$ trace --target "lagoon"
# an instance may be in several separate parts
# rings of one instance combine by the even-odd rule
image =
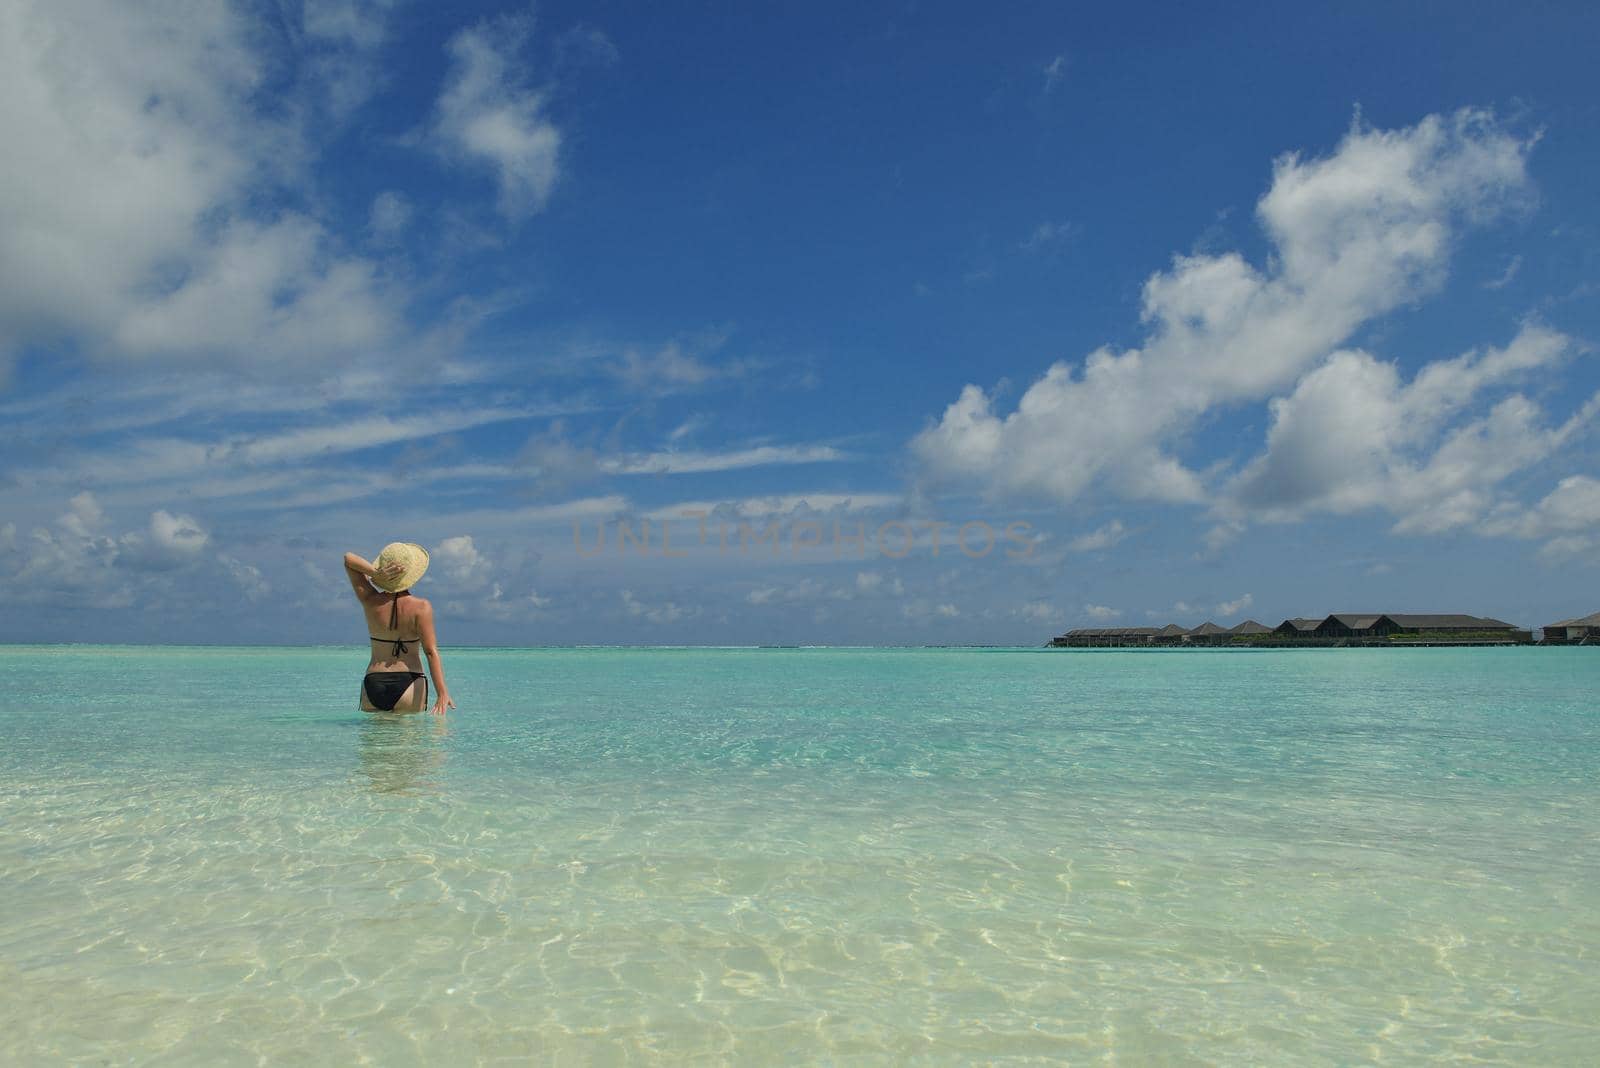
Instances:
[[[362,714],[353,707],[366,647],[338,649],[0,646],[0,986],[0,1061],[8,1063],[310,1063],[955,1062],[1005,1058],[1096,1063],[1427,1063],[1445,1057],[1511,1064],[1587,1064],[1600,1056],[1600,654],[1585,648],[1240,651],[812,649],[457,649],[446,653],[458,711],[445,719]]]

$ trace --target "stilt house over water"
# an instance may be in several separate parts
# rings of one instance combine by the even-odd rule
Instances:
[[[1274,629],[1250,619],[1229,629],[1210,621],[1188,630],[1174,623],[1163,627],[1079,628],[1057,637],[1050,644],[1057,646],[1201,645],[1206,646],[1361,645],[1439,644],[1476,645],[1531,644],[1532,632],[1494,618],[1454,614],[1368,613],[1336,613],[1320,618],[1298,617],[1285,620]],[[1588,618],[1550,625],[1546,634],[1559,633],[1558,641],[1600,641],[1600,613]]]
[[[1545,625],[1543,629],[1543,642],[1547,644],[1600,644],[1600,612],[1587,616]]]

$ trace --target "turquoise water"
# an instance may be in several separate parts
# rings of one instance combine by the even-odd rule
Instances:
[[[0,1063],[287,1063],[1014,1062],[1229,1064],[1421,1063],[1446,1058],[1521,1065],[1600,1062],[1600,649],[1209,651],[1205,652],[920,650],[455,650],[446,657],[459,710],[445,721],[354,712],[365,649],[229,649],[0,647]]]

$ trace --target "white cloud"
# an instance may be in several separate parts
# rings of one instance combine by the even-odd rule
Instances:
[[[1540,502],[1535,511],[1536,518],[1535,529],[1562,531],[1594,530],[1600,526],[1600,481],[1592,477],[1579,475],[1563,479],[1556,488]]]
[[[1561,480],[1553,490],[1531,508],[1524,509],[1510,503],[1501,504],[1483,524],[1482,533],[1493,536],[1505,536],[1529,539],[1549,539],[1540,551],[1541,557],[1552,562],[1587,555],[1600,544],[1600,479],[1584,475],[1574,475]]]
[[[1052,58],[1048,64],[1043,68],[1044,84],[1044,92],[1048,94],[1054,90],[1064,75],[1067,64],[1067,58],[1065,54],[1058,54]]]
[[[150,517],[150,534],[155,545],[162,549],[183,554],[191,554],[200,551],[209,541],[209,534],[190,515],[173,515],[163,510],[156,510]]]
[[[7,596],[19,604],[47,604],[58,610],[91,604],[97,607],[125,607],[133,602],[135,587],[170,591],[170,575],[204,566],[200,552],[210,541],[209,534],[191,516],[158,510],[150,515],[148,528],[114,534],[111,521],[93,494],[86,491],[72,497],[65,512],[49,526],[35,526],[25,541],[17,538],[14,523],[0,531],[0,540],[11,550],[5,554]]]
[[[448,518],[453,528],[469,527],[478,531],[480,537],[489,532],[513,538],[537,529],[553,529],[562,532],[564,544],[574,547],[579,538],[578,526],[582,525],[581,536],[586,547],[592,547],[596,534],[591,524],[602,525],[629,512],[629,500],[617,494],[574,499],[550,504],[519,507],[482,507],[452,512]],[[380,508],[348,513],[351,521],[390,524],[396,520],[395,507],[387,504]],[[430,513],[424,511],[416,513],[418,521],[425,521]]]
[[[680,388],[701,385],[719,376],[719,369],[695,354],[685,351],[679,342],[671,342],[653,353],[645,354],[633,349],[626,350],[621,359],[613,368],[613,373],[620,379],[636,389],[645,390]]]
[[[902,606],[901,611],[902,617],[914,623],[925,624],[936,621],[956,619],[961,615],[959,608],[954,603],[944,602],[934,602],[921,597]]]
[[[749,604],[760,606],[770,604],[804,602],[818,599],[826,595],[827,591],[823,584],[813,579],[807,578],[786,586],[759,587],[753,590],[745,597]]]
[[[454,585],[464,589],[477,589],[487,584],[493,571],[493,565],[476,547],[472,537],[467,534],[443,539],[437,543],[432,553],[432,560],[438,563],[443,574]]]
[[[1522,255],[1518,254],[1512,256],[1502,274],[1493,279],[1483,283],[1483,287],[1487,289],[1499,289],[1503,288],[1515,279],[1520,270],[1523,260]]]
[[[120,490],[181,481],[184,492],[196,496],[234,496],[284,488],[305,488],[296,498],[273,497],[274,505],[350,499],[394,487],[394,480],[382,471],[350,470],[326,478],[308,479],[306,469],[276,472],[264,469],[430,438],[491,423],[530,418],[530,410],[482,407],[474,410],[436,412],[420,416],[347,418],[340,422],[296,427],[252,437],[241,436],[210,442],[164,437],[125,439],[108,448],[79,453],[63,450],[46,466],[9,472],[19,481],[30,486],[55,486],[88,483]]]
[[[1600,548],[1600,538],[1580,535],[1564,535],[1553,538],[1539,549],[1539,558],[1549,563],[1562,563],[1575,560],[1584,560],[1592,562],[1595,548]]]
[[[1526,372],[1558,363],[1575,349],[1569,337],[1530,324],[1508,346],[1430,363],[1404,384],[1396,367],[1361,352],[1339,352],[1303,379],[1290,395],[1272,402],[1272,423],[1265,453],[1245,467],[1225,491],[1224,513],[1293,520],[1313,511],[1345,513],[1380,507],[1397,516],[1397,532],[1429,533],[1462,527],[1478,519],[1492,502],[1493,489],[1512,474],[1547,456],[1584,428],[1596,411],[1595,401],[1559,426],[1545,426],[1538,405],[1517,393],[1503,398],[1479,418],[1452,425],[1483,391]]]
[[[833,514],[875,511],[900,506],[904,499],[896,494],[817,492],[717,500],[684,501],[647,512],[645,518],[693,523],[695,514],[705,513],[713,527],[718,521],[799,519]],[[847,533],[855,533],[852,523],[844,528]]]
[[[599,471],[609,474],[675,474],[715,472],[762,466],[836,462],[849,459],[847,454],[831,446],[797,445],[793,446],[763,446],[719,452],[679,451],[664,451],[597,460],[595,465]]]
[[[578,25],[563,31],[555,40],[556,61],[557,69],[574,69],[586,66],[609,67],[620,60],[620,52],[608,36],[598,28],[587,25]]]
[[[1080,368],[1059,362],[1025,392],[1013,413],[997,414],[994,398],[977,385],[967,385],[937,423],[915,437],[912,449],[933,483],[979,484],[992,494],[1071,500],[1098,484],[1123,497],[1194,502],[1207,497],[1202,478],[1169,451],[1201,415],[1221,407],[1261,400],[1292,384],[1363,323],[1440,287],[1456,226],[1485,219],[1527,189],[1524,160],[1531,144],[1509,134],[1486,112],[1466,110],[1391,132],[1355,127],[1324,160],[1287,155],[1276,161],[1272,186],[1256,207],[1273,255],[1259,270],[1238,254],[1178,256],[1170,269],[1151,276],[1144,287],[1142,319],[1149,329],[1144,347],[1120,352],[1105,347],[1090,354]]]
[[[681,392],[745,377],[758,368],[760,363],[749,359],[727,358],[715,361],[709,358],[728,343],[727,331],[713,330],[687,340],[673,340],[651,351],[643,351],[636,347],[629,347],[616,359],[605,364],[606,371],[629,388],[642,392],[656,394]]]
[[[410,202],[402,195],[394,191],[384,191],[375,197],[370,208],[369,227],[375,236],[382,240],[393,240],[409,225],[413,212]]]
[[[327,456],[416,440],[493,423],[530,418],[532,413],[521,409],[484,408],[455,412],[435,412],[425,415],[398,417],[384,415],[345,420],[325,425],[292,429],[226,446],[230,454],[247,463],[262,464],[289,462],[316,456]]]
[[[530,588],[526,594],[519,596],[508,595],[500,581],[490,584],[489,592],[471,601],[452,600],[448,605],[451,614],[469,618],[492,620],[499,623],[506,623],[529,620],[543,614],[553,602],[550,598],[542,596],[535,590]]]
[[[1253,594],[1246,593],[1236,600],[1222,602],[1216,606],[1218,613],[1224,617],[1230,617],[1235,616],[1249,609],[1253,603]]]
[[[898,577],[886,577],[883,573],[876,571],[864,571],[856,573],[853,589],[844,591],[854,596],[877,596],[884,595],[896,597],[903,596],[905,592],[903,581]]]
[[[1120,610],[1109,606],[1088,603],[1083,606],[1083,611],[1085,615],[1092,619],[1099,621],[1114,619],[1122,614]]]
[[[104,512],[92,492],[84,491],[72,497],[69,502],[68,510],[58,521],[59,526],[69,535],[79,538],[90,538],[104,524]]]
[[[1073,551],[1082,552],[1098,551],[1110,548],[1122,541],[1129,533],[1119,519],[1114,519],[1090,533],[1082,535],[1070,542],[1068,547]]]
[[[1033,251],[1058,242],[1064,241],[1075,232],[1076,228],[1071,222],[1063,222],[1059,223],[1047,220],[1037,225],[1027,238],[1020,242],[1019,247],[1025,251]]]
[[[120,553],[118,541],[106,535],[78,533],[69,521],[71,513],[58,520],[55,529],[35,527],[18,554],[21,558],[7,581],[8,597],[21,603],[38,602],[53,603],[63,594],[77,594],[96,589],[114,591],[127,589],[115,583],[112,569]]]
[[[660,625],[670,624],[693,618],[700,614],[699,607],[685,607],[670,601],[659,604],[649,604],[638,600],[630,590],[624,589],[619,592],[625,610],[630,617],[643,619],[649,622]]]
[[[550,607],[550,598],[539,596],[538,590],[530,590],[522,596],[507,596],[506,589],[498,582],[494,582],[488,593],[461,614],[482,619],[492,619],[504,624],[537,616]]]
[[[258,600],[271,592],[271,586],[264,578],[259,568],[226,554],[218,554],[217,559],[238,584],[249,600]]]
[[[324,108],[336,122],[345,118],[371,99],[385,79],[378,62],[378,54],[387,37],[387,18],[397,0],[304,0],[301,23],[304,33],[303,47],[310,87],[316,91]]]
[[[383,42],[386,30],[385,22],[388,11],[394,6],[394,0],[304,0],[302,23],[307,34],[322,40],[341,42],[367,49],[374,48]]]
[[[1030,623],[1045,624],[1053,623],[1062,618],[1061,612],[1049,602],[1041,600],[1035,600],[1024,605],[1017,613],[1022,619]]]
[[[1216,523],[1206,531],[1202,538],[1203,550],[1197,555],[1203,558],[1215,556],[1228,545],[1233,543],[1247,529],[1243,522],[1234,520]]]
[[[0,350],[32,342],[70,341],[99,358],[217,357],[235,362],[268,359],[306,363],[387,337],[398,319],[395,300],[366,261],[335,253],[321,223],[303,214],[262,214],[258,204],[303,180],[310,151],[296,108],[268,114],[253,106],[269,67],[258,46],[265,36],[252,11],[239,5],[131,5],[105,0],[66,3],[17,1],[0,8],[0,129],[6,130],[7,165],[0,169]]]
[[[707,417],[700,415],[695,415],[684,421],[668,434],[668,441],[672,444],[693,437],[706,426],[709,421]]]
[[[563,491],[572,486],[592,479],[601,474],[600,461],[596,450],[591,447],[574,444],[567,436],[565,421],[557,420],[543,431],[530,437],[518,455],[519,468],[537,491],[547,493]]]
[[[303,361],[332,352],[351,353],[367,349],[389,338],[399,325],[392,302],[384,293],[373,264],[362,259],[329,255],[323,226],[308,217],[287,214],[269,223],[237,220],[222,228],[204,249],[190,256],[190,272],[182,283],[126,312],[111,337],[121,351],[144,355],[206,356],[215,352],[250,353],[255,360]]]
[[[446,154],[492,170],[497,178],[499,211],[516,221],[543,209],[560,174],[561,133],[546,116],[544,95],[526,87],[524,50],[532,28],[531,18],[494,19],[457,33],[447,45],[452,64],[445,88],[437,101],[432,131],[435,143]]]

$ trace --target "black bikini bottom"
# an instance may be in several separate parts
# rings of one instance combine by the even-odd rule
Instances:
[[[422,672],[392,671],[390,672],[372,672],[365,675],[363,682],[364,691],[368,699],[375,708],[385,711],[391,711],[415,681],[427,677]],[[424,705],[426,702],[426,683],[424,683]]]

